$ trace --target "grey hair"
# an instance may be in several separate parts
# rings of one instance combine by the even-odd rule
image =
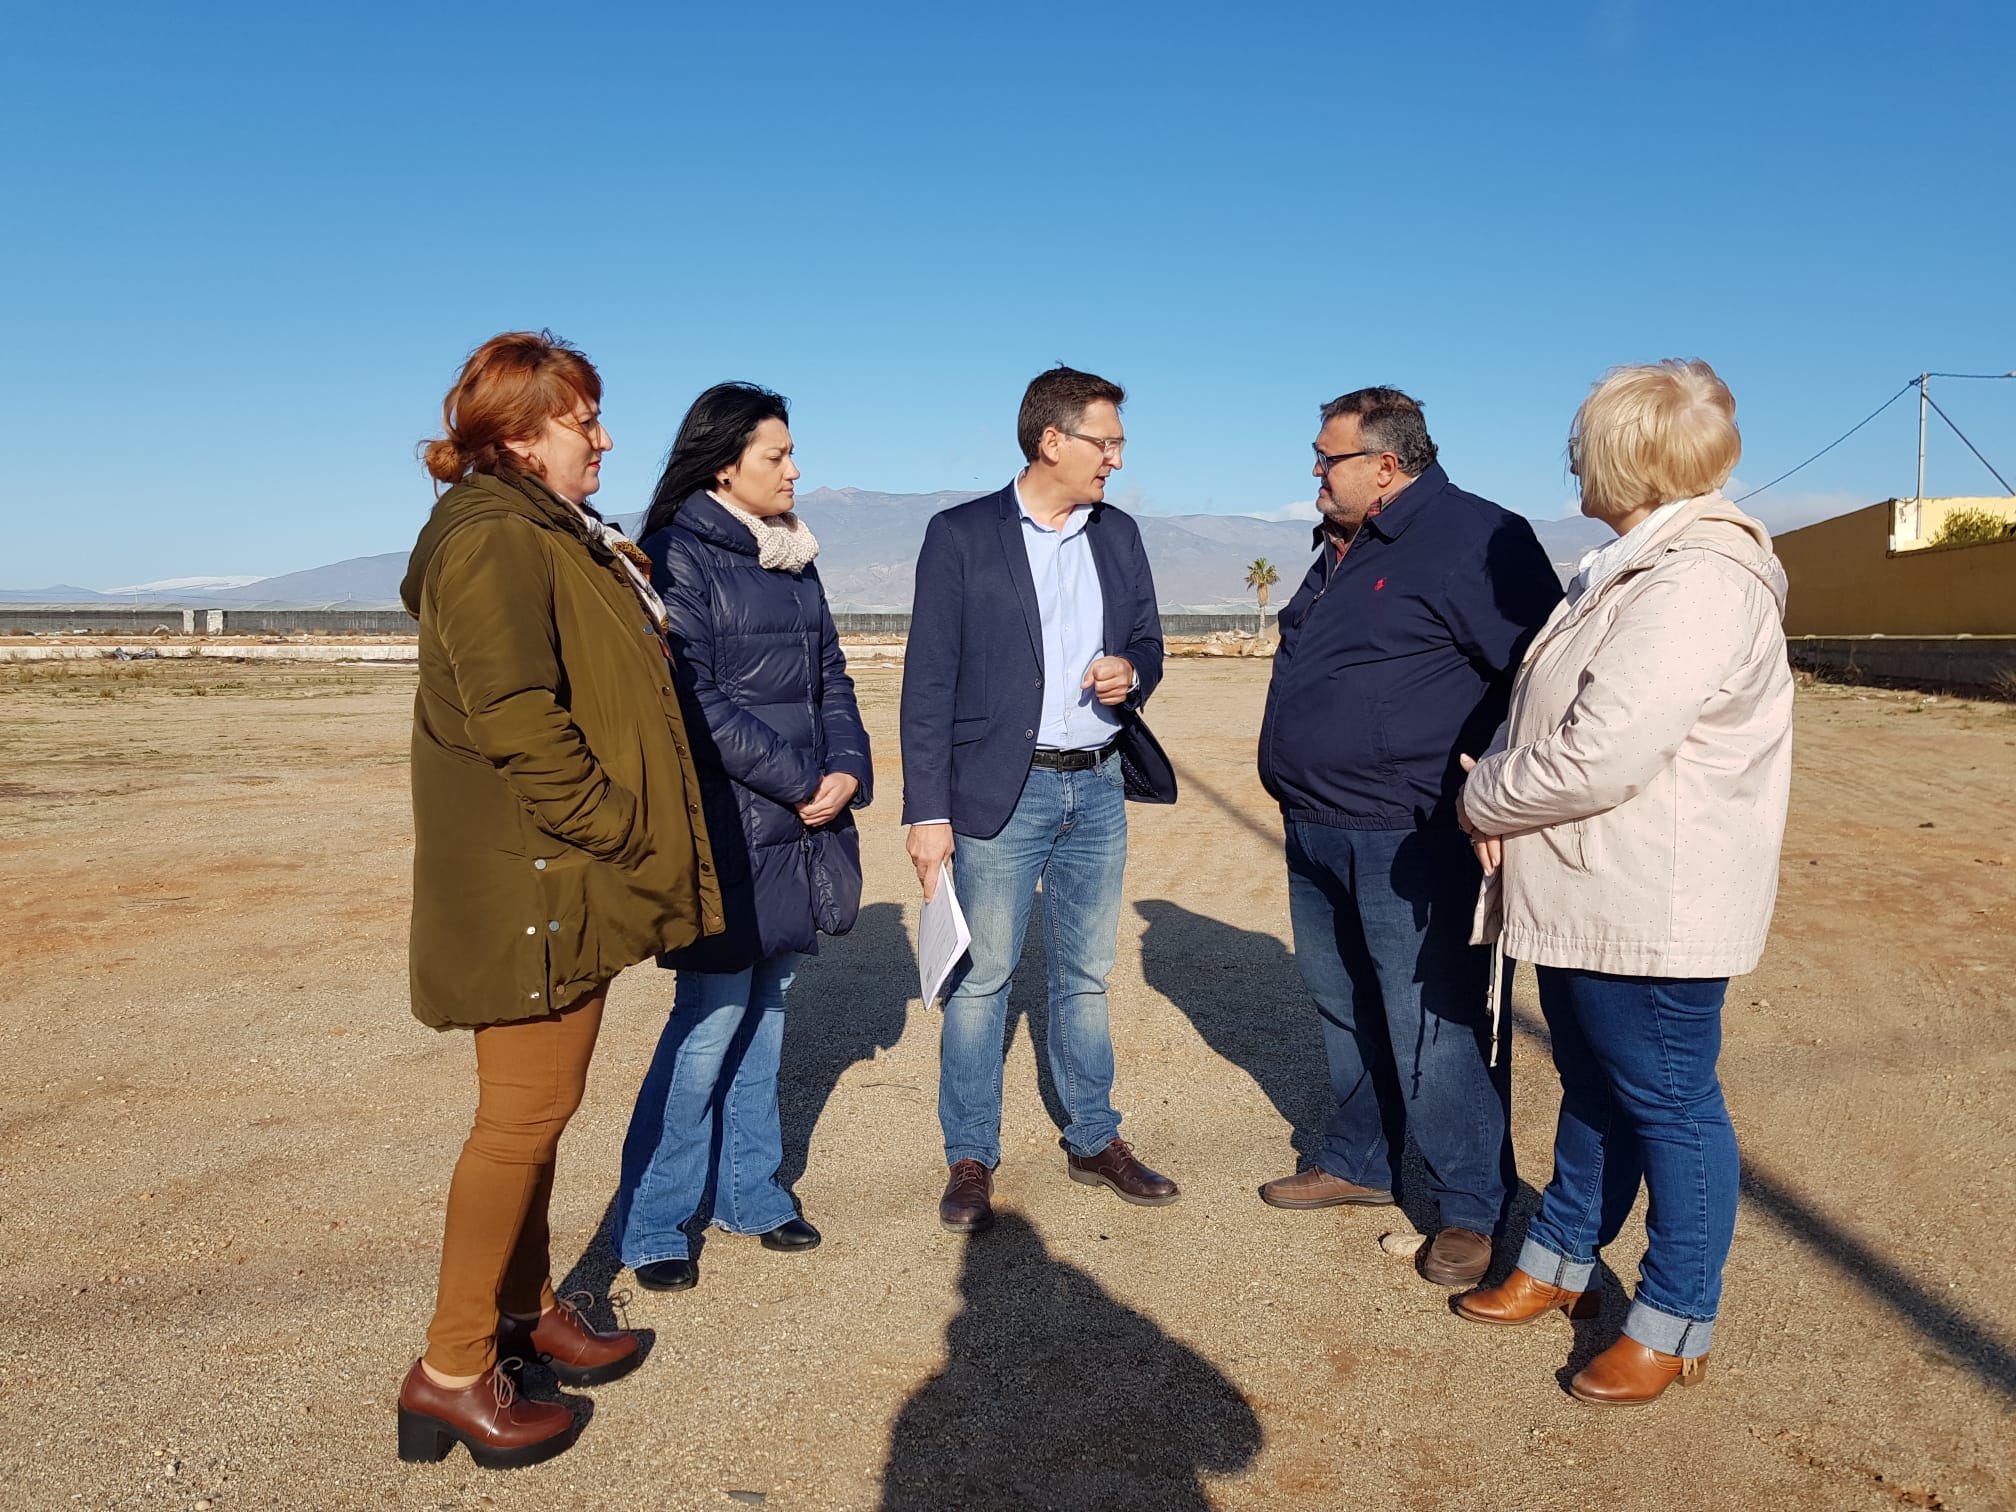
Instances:
[[[1367,450],[1394,453],[1401,471],[1410,477],[1419,476],[1437,461],[1438,449],[1428,434],[1420,402],[1394,387],[1371,387],[1343,394],[1321,408],[1321,423],[1345,416],[1359,417],[1362,443]]]

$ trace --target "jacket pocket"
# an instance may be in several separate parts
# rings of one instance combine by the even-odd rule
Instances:
[[[1586,820],[1546,826],[1532,832],[1558,865],[1571,872],[1583,873],[1589,870],[1584,858],[1586,841]]]
[[[991,715],[971,718],[953,720],[951,732],[951,743],[955,746],[971,743],[980,739],[985,735],[992,722]]]

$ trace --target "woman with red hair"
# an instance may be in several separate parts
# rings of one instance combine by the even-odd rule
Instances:
[[[479,1102],[449,1190],[437,1304],[424,1356],[410,1369],[398,1397],[398,1448],[402,1460],[439,1461],[460,1441],[485,1468],[515,1468],[554,1456],[572,1443],[576,1423],[565,1405],[523,1398],[506,1366],[536,1354],[566,1383],[599,1384],[629,1372],[642,1358],[635,1333],[597,1330],[551,1284],[547,1218],[558,1141],[581,1098],[610,980],[622,969],[722,929],[721,901],[698,803],[699,787],[667,659],[666,616],[640,552],[589,506],[611,438],[599,419],[601,379],[583,354],[545,333],[505,333],[476,349],[444,402],[444,436],[425,446],[426,467],[446,489],[418,540],[401,596],[421,626],[412,769],[416,845],[410,963],[413,1013],[433,1028],[473,1030]]]

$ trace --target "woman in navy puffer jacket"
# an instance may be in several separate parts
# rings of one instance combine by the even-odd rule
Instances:
[[[835,929],[848,925],[859,896],[817,899],[813,847],[838,843],[833,822],[871,799],[872,773],[868,743],[814,561],[818,543],[791,511],[796,477],[785,400],[750,384],[723,384],[702,393],[688,413],[658,486],[640,540],[669,613],[674,675],[701,780],[701,801],[726,915],[726,931],[659,959],[678,973],[674,1007],[646,1075],[625,1141],[615,1216],[615,1247],[647,1290],[680,1290],[698,1282],[687,1227],[712,1195],[712,1223],[781,1251],[810,1249],[820,1237],[776,1178],[782,1152],[777,1090],[786,994],[800,959],[815,950],[820,902]]]

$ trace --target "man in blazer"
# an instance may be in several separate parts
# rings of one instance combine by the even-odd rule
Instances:
[[[1135,522],[1104,500],[1108,477],[1123,465],[1122,388],[1103,379],[1062,366],[1039,375],[1024,393],[1017,436],[1028,465],[1008,487],[934,516],[919,558],[900,706],[908,850],[928,899],[948,862],[972,936],[970,953],[948,982],[941,1048],[940,1116],[950,1174],[939,1212],[947,1229],[973,1233],[992,1224],[992,1171],[998,1165],[1005,1012],[1038,880],[1043,882],[1048,927],[1049,1055],[1054,1083],[1070,1118],[1063,1138],[1071,1180],[1107,1186],[1132,1204],[1163,1205],[1178,1199],[1175,1183],[1141,1165],[1119,1133],[1105,983],[1114,963],[1127,835],[1121,764],[1113,749],[1122,711],[1139,709],[1161,678],[1162,640],[1151,573]]]

